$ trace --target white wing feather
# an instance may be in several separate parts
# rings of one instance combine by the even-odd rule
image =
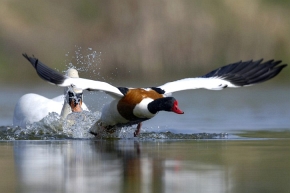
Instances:
[[[266,62],[262,63],[263,59],[254,61],[238,62],[221,67],[203,76],[194,78],[188,78],[170,82],[158,87],[163,90],[165,95],[174,92],[191,89],[200,89],[200,88],[212,90],[221,90],[227,87],[236,88],[238,87],[249,86],[269,80],[274,77],[281,72],[281,70],[287,66],[286,64],[279,65],[281,61],[270,60]]]
[[[43,79],[47,81],[52,84],[54,84],[61,87],[69,87],[71,86],[82,90],[97,91],[103,91],[115,98],[119,98],[124,96],[117,87],[115,87],[105,82],[97,81],[81,78],[72,78],[68,76],[64,75],[49,67],[44,64],[36,58],[32,57],[30,57],[26,54],[22,54],[32,65],[35,69],[38,75]]]
[[[170,82],[158,87],[165,91],[164,95],[165,94],[168,94],[174,92],[192,89],[199,89],[218,90],[222,90],[223,88],[230,87],[234,88],[239,86],[234,85],[230,82],[222,79],[216,78],[205,78],[199,77],[197,78],[187,78],[171,82]]]
[[[79,89],[93,91],[103,91],[109,94],[114,97],[122,97],[124,96],[117,87],[111,85],[105,82],[97,81],[81,78],[71,78],[67,77],[62,84],[58,84],[58,86],[65,87],[72,86]]]

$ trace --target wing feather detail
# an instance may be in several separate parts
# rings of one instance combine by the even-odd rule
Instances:
[[[287,64],[279,64],[283,61],[278,61],[270,60],[262,63],[263,59],[255,61],[249,60],[251,61],[242,62],[242,61],[230,64],[217,69],[212,71],[208,73],[203,76],[194,78],[187,78],[167,83],[163,85],[158,87],[159,88],[165,91],[165,94],[185,90],[194,89],[198,89],[221,90],[227,87],[233,88],[245,86],[248,86],[266,81],[273,78],[281,72],[281,70],[287,66]]]
[[[32,57],[30,57],[26,54],[22,54],[32,65],[35,69],[37,73],[41,78],[50,83],[62,87],[67,87],[71,86],[75,87],[79,89],[93,91],[103,91],[109,94],[114,97],[122,97],[124,96],[117,87],[111,85],[105,82],[97,81],[81,78],[71,78],[58,72],[57,71],[50,68],[41,62],[36,58]]]

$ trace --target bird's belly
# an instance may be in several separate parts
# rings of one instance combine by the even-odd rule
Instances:
[[[125,104],[123,103],[120,107],[120,104],[118,100],[114,100],[109,104],[105,105],[103,109],[102,110],[102,114],[100,120],[100,121],[104,127],[108,126],[112,127],[113,126],[130,126],[147,120],[150,119],[156,115],[149,112],[147,108],[148,103],[152,101],[152,99],[148,100],[144,100],[140,103],[132,108],[129,104]]]
[[[111,103],[104,106],[102,110],[102,114],[100,120],[103,126],[113,126],[119,124],[124,124],[129,122],[130,121],[121,116],[117,109],[117,101],[112,101]]]

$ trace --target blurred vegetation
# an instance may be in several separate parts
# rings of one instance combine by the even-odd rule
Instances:
[[[4,83],[16,83],[26,81],[38,81],[39,79],[33,70],[21,55],[24,52],[30,55],[34,55],[47,65],[63,71],[70,62],[80,67],[82,58],[77,58],[76,52],[83,52],[83,56],[93,51],[100,53],[97,64],[89,67],[95,70],[106,79],[110,78],[109,82],[134,81],[153,83],[161,83],[179,78],[203,75],[216,67],[241,60],[258,59],[263,58],[281,60],[285,63],[290,63],[290,19],[289,15],[290,7],[289,1],[283,0],[245,0],[241,1],[227,0],[212,1],[208,0],[126,0],[122,1],[110,0],[77,0],[49,1],[41,0],[37,1],[29,0],[2,0],[0,8],[0,81]],[[290,66],[275,80],[278,81],[289,82]],[[88,73],[81,73],[81,77],[88,77]],[[102,79],[96,75],[89,78]]]

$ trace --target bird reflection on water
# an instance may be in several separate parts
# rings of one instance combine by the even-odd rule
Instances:
[[[267,140],[256,139],[234,140],[153,140],[139,141],[128,139],[118,140],[73,140],[31,141],[19,141],[0,143],[2,149],[9,149],[8,146],[13,147],[14,157],[10,157],[9,168],[13,168],[13,174],[5,173],[1,178],[9,178],[17,186],[18,192],[134,192],[229,192],[264,192],[266,188],[270,192],[289,192],[289,175],[290,143],[289,139]],[[285,132],[280,134],[285,137]]]
[[[16,167],[19,188],[25,192],[55,192],[59,191],[66,192],[94,192],[98,189],[98,192],[143,192],[165,192],[166,180],[175,179],[174,175],[179,173],[180,162],[165,159],[159,155],[159,146],[155,144],[153,147],[145,147],[146,153],[143,154],[142,147],[143,142],[140,143],[134,140],[71,140],[67,141],[15,141],[14,148],[14,156]],[[174,184],[167,184],[168,187],[175,185]],[[143,145],[147,146],[146,141]],[[185,179],[185,182],[189,181]]]

